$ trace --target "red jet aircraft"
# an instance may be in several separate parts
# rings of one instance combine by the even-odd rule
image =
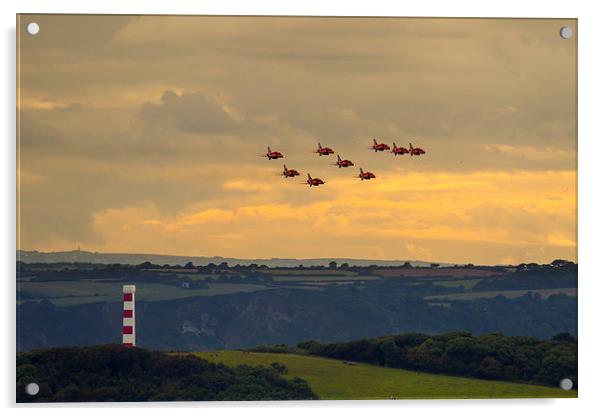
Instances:
[[[360,168],[360,173],[358,176],[362,181],[365,180],[369,180],[377,177],[371,172],[364,172],[362,168]]]
[[[268,158],[268,160],[275,159],[283,158],[284,157],[283,154],[277,151],[272,151],[270,147],[268,146],[267,148],[268,150],[266,154],[263,156]]]
[[[326,156],[334,153],[334,150],[330,148],[326,147],[322,147],[320,143],[318,143],[318,148],[316,152],[317,153],[321,156],[323,155]]]
[[[287,169],[286,165],[284,165],[284,169],[282,175],[286,178],[292,177],[299,176],[299,172],[297,170],[291,169]]]
[[[308,178],[306,182],[310,187],[315,186],[317,186],[325,184],[325,182],[318,178],[312,178],[310,174],[308,172]]]
[[[373,144],[372,148],[375,152],[379,151],[390,150],[390,148],[387,144],[383,143],[379,143],[375,140],[377,139],[373,139]]]
[[[393,147],[392,152],[395,156],[400,155],[402,155],[410,152],[409,150],[403,147],[397,147],[396,143],[394,141],[393,143]]]
[[[348,160],[344,160],[340,158],[340,155],[337,155],[337,160],[336,165],[340,168],[344,167],[343,168],[347,167],[354,166],[354,164],[352,161]]]
[[[414,148],[410,142],[409,146],[409,150],[410,156],[414,156],[414,155],[418,156],[426,153],[425,152],[423,149],[419,148]]]

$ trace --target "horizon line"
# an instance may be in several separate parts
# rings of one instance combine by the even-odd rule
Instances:
[[[187,258],[202,258],[209,259],[214,258],[240,260],[241,261],[268,261],[287,260],[310,261],[333,260],[360,261],[364,262],[371,261],[379,262],[420,263],[424,263],[437,264],[447,266],[467,266],[467,265],[492,267],[499,266],[512,266],[515,264],[479,264],[468,262],[456,262],[436,261],[415,259],[411,260],[407,259],[385,259],[363,258],[339,257],[335,256],[327,257],[308,257],[304,258],[288,257],[242,258],[229,256],[213,255],[214,256],[202,255],[168,254],[158,253],[113,252],[86,251],[78,248],[73,250],[48,251],[17,249],[16,253],[23,252],[46,254],[85,253],[95,255],[119,255],[142,256],[182,257]],[[551,264],[555,259],[547,263],[540,263],[532,262],[536,264]],[[577,261],[560,259],[577,264]],[[529,264],[530,262],[521,262],[516,264]]]

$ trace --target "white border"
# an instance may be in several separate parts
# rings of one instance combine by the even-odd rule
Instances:
[[[545,1],[506,0],[494,2],[461,0],[421,0],[412,2],[336,0],[244,0],[216,1],[152,0],[112,0],[81,2],[63,1],[23,0],[11,4],[1,2],[3,31],[2,54],[3,110],[0,114],[5,132],[2,144],[2,178],[0,182],[2,230],[0,253],[4,273],[1,278],[3,299],[2,329],[4,334],[0,383],[1,404],[12,408],[10,414],[19,410],[10,405],[14,402],[15,300],[14,268],[15,255],[15,13],[117,13],[140,14],[214,14],[392,16],[490,17],[551,17],[579,19],[579,264],[580,269],[579,330],[580,398],[576,400],[488,400],[365,402],[229,403],[110,405],[90,405],[35,407],[21,407],[20,412],[30,413],[40,409],[46,414],[76,414],[84,406],[86,413],[103,415],[109,412],[164,414],[167,408],[176,407],[187,415],[202,412],[239,414],[243,408],[247,416],[287,413],[287,416],[305,415],[309,412],[323,414],[340,411],[350,415],[364,415],[368,409],[375,409],[381,414],[398,414],[402,412],[414,412],[451,415],[505,415],[518,412],[543,412],[547,415],[590,414],[602,408],[598,387],[602,378],[599,347],[601,343],[600,309],[595,306],[602,300],[600,264],[596,255],[602,211],[599,187],[602,131],[600,125],[598,98],[602,96],[600,77],[602,66],[599,50],[602,37],[602,19],[596,1]]]

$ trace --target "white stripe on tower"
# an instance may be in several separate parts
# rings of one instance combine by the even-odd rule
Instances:
[[[123,345],[127,347],[132,347],[136,345],[135,316],[135,293],[136,289],[135,285],[123,285],[123,315],[122,338]]]

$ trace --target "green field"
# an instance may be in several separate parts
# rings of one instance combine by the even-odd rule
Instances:
[[[471,300],[483,298],[492,298],[501,295],[510,299],[522,296],[529,292],[540,294],[545,299],[555,294],[563,293],[569,296],[577,296],[577,288],[556,288],[554,289],[533,289],[511,290],[490,291],[457,293],[440,295],[434,295],[423,297],[427,300],[437,299],[454,300]]]
[[[195,274],[187,273],[189,274],[183,273],[177,273],[179,274],[174,274],[179,278],[186,279],[192,281],[203,281],[207,279],[208,278],[215,279],[217,275],[205,274]]]
[[[455,288],[460,286],[464,286],[465,290],[471,290],[476,284],[483,279],[467,279],[465,280],[449,280],[433,281],[433,284],[436,285],[445,287],[450,288]]]
[[[293,269],[276,269],[272,270],[265,270],[272,275],[274,282],[279,282],[302,283],[300,282],[314,283],[318,282],[333,283],[340,281],[348,282],[349,281],[358,281],[377,280],[381,278],[380,276],[357,275],[358,273],[342,270],[338,270],[320,269],[316,270],[310,269],[297,270]]]
[[[339,281],[350,282],[360,281],[377,280],[381,278],[378,276],[348,276],[350,277],[331,275],[274,275],[272,279],[276,282],[294,282],[298,283],[303,282],[311,283],[320,282],[330,282],[334,283]]]
[[[352,277],[357,275],[357,273],[349,271],[334,269],[335,270],[323,269],[268,269],[264,271],[275,276],[278,275],[287,275],[291,276],[295,275],[304,276],[329,276],[342,278],[343,277]]]
[[[42,298],[48,298],[49,301],[58,306],[63,306],[99,302],[119,302],[122,298],[122,283],[107,283],[96,281],[62,281],[40,282],[29,282],[19,281],[16,290],[38,295]],[[271,289],[263,285],[247,284],[231,284],[209,283],[209,289],[188,289],[175,286],[151,283],[136,282],[137,299],[145,301],[171,300],[199,296],[208,296],[265,290]]]
[[[269,365],[275,361],[287,365],[288,373],[284,376],[290,378],[297,376],[309,382],[314,392],[322,399],[341,400],[364,399],[426,399],[473,398],[538,398],[577,397],[577,391],[564,391],[558,388],[439,375],[382,367],[366,364],[347,365],[342,361],[318,357],[289,354],[255,353],[244,353],[240,351],[197,352],[196,355],[207,360],[233,366],[242,364],[253,365]]]

